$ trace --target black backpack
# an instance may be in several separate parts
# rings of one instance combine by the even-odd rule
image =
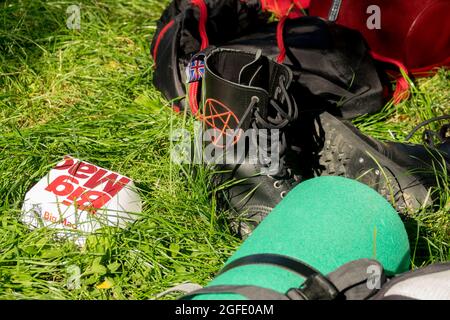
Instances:
[[[151,50],[155,65],[154,82],[157,89],[161,91],[166,99],[172,100],[175,108],[185,108],[184,97],[186,93],[185,86],[185,69],[193,55],[206,48],[211,44],[217,45],[235,39],[240,35],[253,31],[267,23],[267,16],[262,12],[258,1],[220,0],[192,0],[174,0],[164,11],[157,25],[157,30],[152,41]]]
[[[183,110],[187,105],[186,75],[185,70],[193,57],[203,50],[208,50],[215,47],[226,47],[252,52],[262,48],[263,54],[275,59],[279,56],[281,45],[286,48],[284,63],[292,69],[294,77],[293,93],[298,102],[300,110],[326,109],[346,119],[354,118],[358,116],[379,111],[384,103],[383,88],[379,75],[362,36],[356,31],[345,28],[316,17],[304,17],[279,23],[270,23],[270,16],[262,10],[259,1],[223,0],[196,0],[188,1],[174,0],[163,13],[153,40],[151,50],[155,62],[154,83],[157,89],[161,91],[166,99],[171,100],[175,110]],[[201,96],[201,85],[197,82],[189,85],[190,99],[195,105]],[[197,113],[198,107],[191,107],[192,112]]]

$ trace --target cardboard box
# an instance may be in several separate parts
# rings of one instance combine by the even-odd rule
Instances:
[[[132,180],[119,174],[66,155],[63,161],[59,163],[26,194],[22,210],[22,221],[32,228],[48,227],[59,230],[58,235],[62,237],[68,237],[76,241],[79,245],[83,245],[88,235],[105,226],[124,228],[135,221],[142,210],[142,203],[140,197]]]

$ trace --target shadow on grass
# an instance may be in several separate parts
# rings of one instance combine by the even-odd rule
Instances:
[[[419,267],[433,263],[437,262],[439,259],[439,250],[431,245],[427,239],[432,235],[432,231],[422,223],[412,218],[406,218],[404,222],[406,230],[408,235],[411,248],[411,256],[412,262],[414,267]]]

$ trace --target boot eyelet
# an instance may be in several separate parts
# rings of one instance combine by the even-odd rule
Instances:
[[[283,191],[280,195],[280,196],[283,200],[286,196],[287,194],[287,191]]]
[[[282,183],[279,181],[275,181],[273,185],[274,185],[274,188],[279,189],[282,187]]]

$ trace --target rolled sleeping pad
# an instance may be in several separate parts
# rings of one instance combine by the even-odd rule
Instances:
[[[290,192],[287,196],[257,228],[225,265],[244,257],[260,254],[275,254],[287,256],[304,262],[326,275],[334,271],[345,264],[360,259],[376,259],[383,265],[387,276],[392,276],[408,271],[410,264],[410,246],[405,228],[397,212],[386,200],[371,188],[354,180],[338,177],[321,177],[304,182]],[[215,278],[207,287],[213,286],[248,285],[271,289],[283,294],[293,288],[298,288],[305,280],[300,276],[274,265],[248,265],[229,270]],[[218,293],[193,296],[192,300],[246,300],[243,296],[236,294]]]

